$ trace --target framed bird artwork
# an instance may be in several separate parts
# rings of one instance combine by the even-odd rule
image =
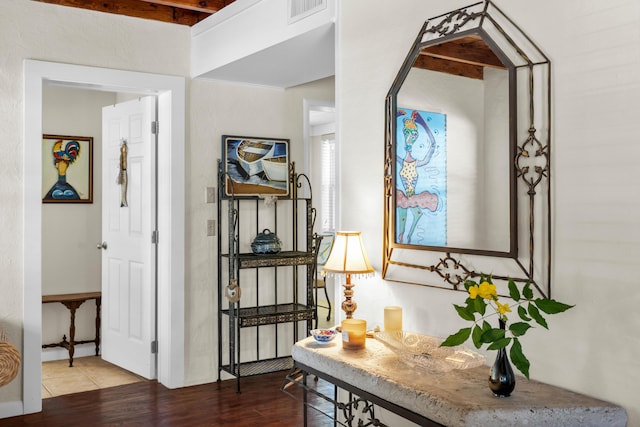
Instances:
[[[42,148],[42,185],[43,203],[93,203],[93,137],[85,137],[54,135],[44,134]]]

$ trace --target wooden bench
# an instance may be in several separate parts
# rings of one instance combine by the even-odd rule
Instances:
[[[100,334],[100,328],[101,292],[88,292],[84,293],[63,294],[53,295],[42,295],[42,303],[62,303],[70,312],[70,316],[69,339],[64,334],[61,342],[42,345],[42,348],[61,347],[68,349],[69,355],[69,367],[73,366],[74,347],[78,344],[95,343],[95,355],[99,356]],[[87,340],[75,341],[75,314],[77,309],[86,301],[92,299],[96,301],[95,338],[91,340]]]

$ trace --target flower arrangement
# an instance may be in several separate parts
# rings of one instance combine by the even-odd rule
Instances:
[[[502,302],[497,294],[496,287],[492,282],[490,276],[481,276],[479,283],[472,280],[465,281],[464,285],[468,293],[468,297],[464,306],[454,304],[454,308],[462,319],[474,322],[474,326],[462,329],[446,338],[440,346],[454,346],[459,345],[471,338],[476,348],[480,349],[484,344],[488,344],[487,350],[499,350],[510,346],[509,355],[515,367],[528,378],[530,363],[523,353],[519,337],[523,336],[532,326],[532,320],[548,330],[548,325],[541,313],[554,314],[566,311],[573,306],[569,305],[547,298],[534,298],[533,291],[529,282],[524,285],[521,293],[513,279],[508,280],[509,297],[516,303],[512,307],[507,302]],[[486,319],[497,314],[499,320],[504,323],[504,328],[493,328]],[[507,313],[512,313],[517,306],[518,321],[508,324],[509,319]],[[492,308],[493,312],[487,313],[487,307]]]

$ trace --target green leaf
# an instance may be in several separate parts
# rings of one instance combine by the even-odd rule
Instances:
[[[510,338],[503,338],[494,342],[486,348],[489,350],[498,350],[504,348],[510,343],[512,339]]]
[[[501,329],[497,328],[492,328],[482,333],[481,339],[484,344],[485,343],[491,343],[496,341],[505,337],[505,331]]]
[[[539,298],[534,301],[537,307],[544,312],[548,314],[554,314],[563,312],[573,307],[572,305],[568,305],[551,299]]]
[[[518,313],[521,319],[527,322],[531,321],[532,319],[528,316],[527,315],[526,309],[521,305],[518,308]]]
[[[509,279],[508,282],[508,286],[510,298],[517,302],[518,301],[520,300],[520,293],[515,282],[511,279]]]
[[[469,337],[471,333],[471,327],[461,329],[456,333],[451,335],[444,340],[439,346],[448,346],[448,347],[460,345],[466,341]]]
[[[523,296],[528,300],[534,299],[533,298],[533,292],[532,290],[529,282],[527,282],[524,287],[522,293],[523,291]]]
[[[475,321],[475,316],[465,307],[460,306],[458,305],[454,305],[454,307],[458,313],[460,317],[464,319],[465,320],[471,321]]]
[[[514,342],[510,349],[510,357],[513,363],[519,371],[523,373],[528,380],[529,378],[529,373],[530,363],[523,353],[521,344],[517,338],[514,338]]]
[[[477,297],[474,301],[474,307],[475,311],[479,313],[483,317],[486,311],[486,303],[483,298]]]
[[[490,324],[485,320],[484,319],[482,327],[483,333],[488,331],[492,328],[491,324]]]
[[[479,349],[482,345],[481,337],[483,333],[483,331],[481,327],[477,325],[473,328],[472,336],[471,334],[472,340],[476,348]]]
[[[536,306],[532,303],[529,303],[528,308],[528,312],[531,317],[539,324],[548,330],[548,326],[546,321],[541,315],[539,311]]]
[[[531,326],[529,323],[523,322],[518,322],[510,324],[509,329],[514,336],[520,336],[524,335]]]

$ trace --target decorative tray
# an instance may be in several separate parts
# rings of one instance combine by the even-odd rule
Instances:
[[[373,337],[382,342],[399,355],[400,359],[409,365],[424,368],[434,372],[447,372],[454,369],[467,369],[484,365],[486,357],[464,346],[448,347],[439,347],[443,339],[405,331],[395,331],[391,332],[375,331]]]

